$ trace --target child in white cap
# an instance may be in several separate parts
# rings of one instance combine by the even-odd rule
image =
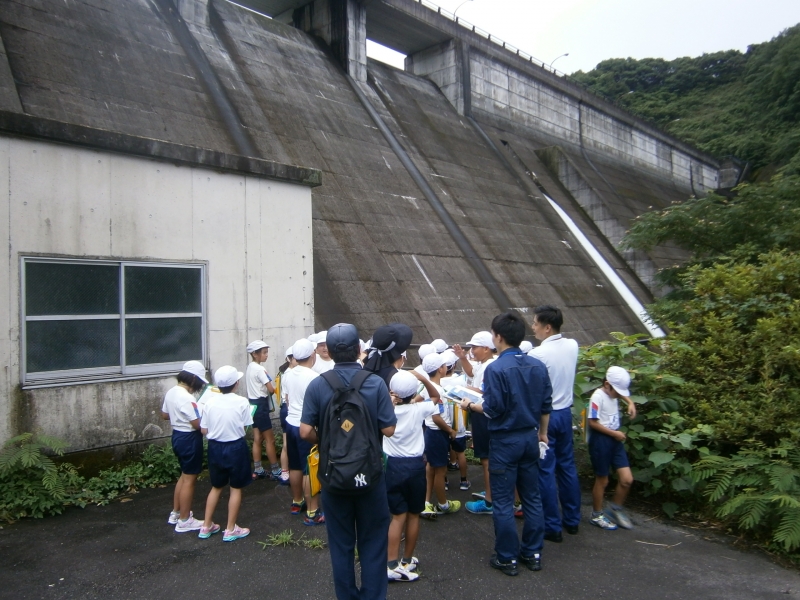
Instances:
[[[247,397],[250,404],[256,407],[253,417],[253,442],[252,453],[254,464],[252,479],[259,479],[269,478],[275,481],[280,481],[281,473],[281,467],[277,459],[271,413],[273,409],[271,397],[276,392],[272,379],[262,364],[268,359],[269,347],[263,340],[255,340],[248,345],[246,349],[251,358],[246,371],[245,380]],[[266,451],[271,469],[269,473],[262,467],[262,445],[266,447]]]
[[[400,371],[391,378],[389,389],[394,402],[397,421],[394,436],[383,438],[383,449],[387,457],[385,474],[388,502],[392,520],[389,528],[387,569],[389,581],[415,581],[419,576],[416,572],[418,561],[414,554],[419,532],[419,517],[425,506],[426,483],[425,444],[422,427],[426,419],[438,413],[439,392],[422,376],[411,371]],[[424,380],[430,386],[432,402],[411,403],[416,396],[419,384]],[[401,538],[404,528],[406,533],[405,550],[402,560],[400,553]]]
[[[180,533],[199,530],[203,522],[194,518],[191,509],[196,480],[203,467],[203,437],[200,431],[200,411],[194,394],[198,393],[207,384],[205,367],[200,361],[187,361],[177,376],[177,385],[170,389],[165,396],[162,408],[162,418],[170,421],[172,428],[172,446],[181,468],[181,475],[176,485],[173,500],[173,507],[168,520],[169,524],[175,525],[175,531]]]
[[[315,351],[317,356],[312,369],[316,373],[321,374],[334,368],[334,363],[329,354],[327,346],[327,330],[310,335],[308,340],[315,344]]]
[[[633,524],[622,507],[629,491],[633,478],[624,446],[626,435],[620,431],[620,415],[618,399],[622,398],[627,402],[629,417],[636,418],[636,407],[630,397],[630,375],[625,369],[617,366],[611,366],[607,371],[602,387],[595,390],[591,397],[587,417],[589,427],[587,433],[590,458],[595,476],[593,491],[593,510],[590,522],[603,529],[614,530],[619,526],[628,529],[633,528]],[[616,469],[618,482],[613,501],[603,513],[603,502],[611,468]]]
[[[252,482],[250,466],[250,454],[245,439],[245,427],[253,424],[250,405],[247,399],[235,393],[243,374],[233,367],[228,365],[218,368],[214,375],[214,380],[221,393],[212,395],[206,404],[200,423],[202,433],[208,437],[208,456],[209,476],[212,487],[207,499],[204,523],[199,533],[199,537],[205,539],[220,531],[220,526],[213,522],[213,515],[223,488],[230,484],[227,525],[223,537],[223,542],[231,542],[249,535],[250,529],[239,527],[236,522],[241,504],[242,494],[241,490]]]

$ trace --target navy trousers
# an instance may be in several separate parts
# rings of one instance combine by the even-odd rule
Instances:
[[[581,495],[574,454],[571,407],[551,412],[548,430],[549,449],[544,460],[539,461],[539,484],[544,514],[545,532],[550,533],[562,532],[562,524],[571,527],[580,525],[581,515],[580,511]]]
[[[538,467],[539,457],[537,430],[533,429],[513,432],[500,435],[492,433],[490,440],[490,452],[489,461],[490,483],[493,506],[493,521],[495,532],[495,551],[500,562],[509,562],[521,556],[529,558],[543,550],[544,525],[539,487]],[[515,487],[519,493],[524,517],[524,523],[521,544],[518,536],[514,513],[514,495]]]
[[[324,508],[335,590],[337,600],[386,600],[388,581],[387,574],[388,530],[391,519],[389,512],[385,479],[381,478],[379,482],[375,482],[367,493],[352,496],[335,494],[322,490],[322,504]],[[361,589],[356,588],[354,564],[354,549],[357,545],[361,568]]]

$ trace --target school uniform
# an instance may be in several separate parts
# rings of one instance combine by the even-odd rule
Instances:
[[[489,458],[489,437],[488,420],[485,415],[474,411],[470,416],[473,448],[474,457],[481,459],[485,459]],[[478,363],[473,369],[473,385],[471,386],[483,391],[484,374],[487,366],[497,359],[493,357],[483,363]]]
[[[596,431],[589,427],[587,433],[590,458],[595,475],[602,477],[607,477],[612,469],[630,467],[624,443],[602,432]],[[610,397],[602,388],[597,388],[591,396],[587,419],[597,419],[600,424],[612,430],[620,430],[620,416],[618,399]]]
[[[422,426],[427,418],[434,414],[438,414],[438,406],[429,401],[412,404],[405,404],[394,407],[397,422],[393,437],[383,439],[383,450],[387,457],[385,475],[389,510],[391,514],[398,515],[406,513],[419,514],[425,509],[426,477],[424,454],[425,444]]]
[[[552,389],[545,365],[537,359],[522,354],[518,347],[504,350],[485,370],[483,384],[484,394],[483,411],[488,420],[490,444],[489,461],[491,495],[493,504],[493,519],[497,560],[503,563],[510,563],[520,557],[530,558],[542,551],[544,537],[544,524],[538,482],[538,465],[539,459],[538,432],[541,416],[550,413]],[[514,500],[514,489],[518,489],[524,516],[524,523],[521,544],[518,537],[515,519]]]
[[[528,355],[541,360],[547,368],[553,391],[548,433],[549,449],[539,465],[539,482],[545,519],[545,534],[555,534],[561,532],[562,526],[577,527],[580,522],[581,493],[573,447],[573,421],[572,417],[573,391],[579,348],[576,341],[555,334],[542,341],[540,345],[530,351]]]
[[[229,484],[233,488],[244,488],[252,482],[250,458],[251,454],[245,440],[245,427],[253,424],[250,405],[247,399],[233,393],[227,394],[213,394],[206,403],[201,420],[201,428],[207,429],[209,474],[212,487],[221,488]]]
[[[431,382],[442,398],[442,403],[433,405],[436,410],[425,419],[424,437],[425,443],[425,456],[428,464],[432,467],[445,467],[449,462],[450,436],[448,432],[440,429],[433,421],[433,414],[439,414],[448,426],[452,427],[453,419],[453,405],[444,399],[445,393],[443,388],[438,384]],[[421,395],[430,403],[429,394],[425,389]]]
[[[452,420],[451,427],[456,430],[456,434],[455,438],[449,441],[451,449],[457,453],[461,453],[465,452],[467,444],[468,434],[466,427],[467,413],[458,406],[452,406],[451,410],[452,414]],[[453,376],[440,379],[441,387],[446,390],[453,386],[469,386],[468,379],[463,372]]]
[[[270,412],[271,407],[267,385],[273,381],[262,365],[252,360],[248,365],[245,374],[245,380],[247,397],[250,404],[256,406],[256,410],[253,416],[253,426],[261,431],[269,430],[273,428]]]
[[[166,393],[162,407],[162,412],[167,413],[173,430],[171,439],[173,451],[178,459],[182,474],[197,475],[202,471],[203,459],[203,437],[200,431],[192,427],[191,421],[201,418],[200,410],[194,396],[181,386],[175,386]]]
[[[328,360],[323,360],[318,354],[314,364],[311,368],[315,373],[320,374],[328,371],[333,369],[335,364],[332,359]]]
[[[286,420],[287,427],[285,431],[289,464],[290,470],[305,471],[307,467],[307,458],[312,447],[310,443],[301,438],[299,429],[303,410],[306,391],[310,383],[320,376],[310,368],[298,364],[291,371],[291,376],[283,384],[288,400],[288,410]]]

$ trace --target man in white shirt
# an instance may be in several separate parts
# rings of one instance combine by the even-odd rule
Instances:
[[[289,480],[293,498],[291,509],[291,514],[298,515],[307,510],[303,523],[310,526],[325,524],[324,516],[318,509],[319,502],[318,497],[311,496],[308,476],[304,474],[312,445],[300,437],[299,432],[306,390],[311,381],[320,376],[313,369],[317,356],[314,343],[306,339],[300,339],[292,345],[293,357],[298,364],[291,371],[291,376],[282,382],[288,405],[286,420],[287,427],[285,433],[289,463]]]
[[[562,526],[571,535],[577,534],[580,521],[580,507],[581,497],[573,446],[573,424],[572,417],[573,391],[578,355],[578,345],[575,340],[562,337],[560,330],[564,320],[561,310],[545,304],[534,309],[533,332],[540,345],[529,352],[529,356],[539,359],[546,365],[552,386],[552,408],[548,429],[549,448],[539,467],[539,483],[542,499],[545,524],[545,539],[554,542],[562,542]]]

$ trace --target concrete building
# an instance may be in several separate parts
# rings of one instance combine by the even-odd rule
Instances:
[[[36,428],[67,438],[73,450],[147,439],[168,434],[156,414],[169,371],[182,360],[201,357],[212,369],[227,361],[244,367],[246,341],[261,336],[274,345],[271,360],[299,335],[343,321],[355,322],[365,339],[380,324],[401,320],[411,326],[419,343],[438,337],[462,343],[505,307],[527,312],[548,302],[566,309],[565,332],[585,345],[607,337],[610,331],[645,332],[640,319],[550,202],[558,204],[642,304],[653,298],[652,273],[682,258],[674,249],[660,248],[645,256],[619,253],[616,245],[631,219],[645,211],[721,185],[718,162],[578,87],[495,40],[417,0],[246,0],[247,7],[224,0],[80,0],[43,4],[34,0],[0,0],[0,189],[9,208],[7,266],[0,279],[8,282],[9,303],[0,332],[7,365],[0,381],[0,439]],[[117,313],[81,286],[74,291],[72,272],[83,270],[97,286],[116,272],[120,283],[107,289],[123,300]],[[405,72],[366,59],[367,37],[406,53]],[[179,284],[196,291],[181,304],[149,296],[153,289]],[[84,374],[84,339],[102,329],[107,337]],[[147,292],[137,299],[128,284],[138,278]],[[43,299],[28,306],[31,284]],[[118,362],[107,364],[118,342]]]

